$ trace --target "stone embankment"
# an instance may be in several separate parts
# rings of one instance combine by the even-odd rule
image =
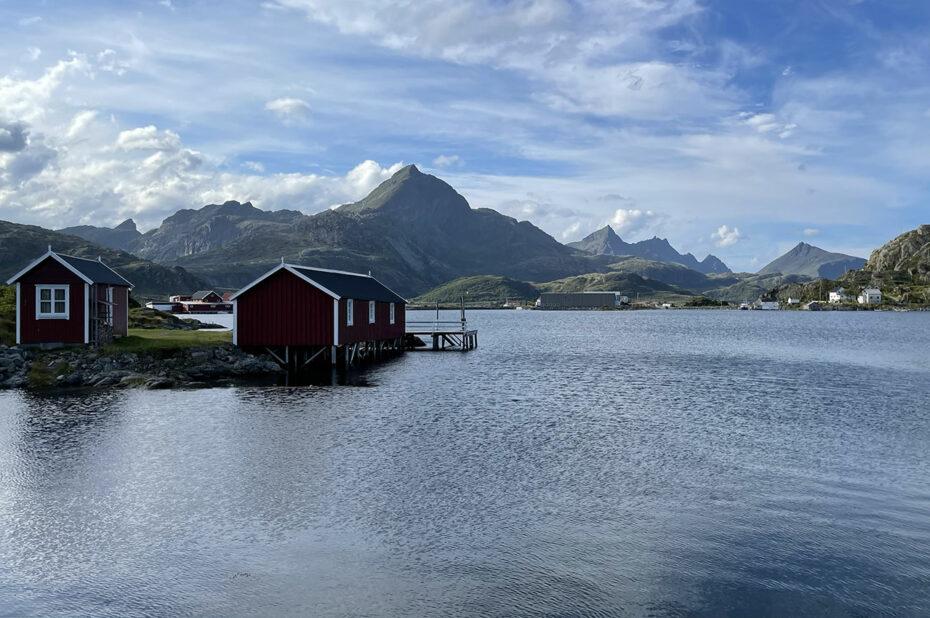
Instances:
[[[134,387],[152,389],[213,386],[260,378],[270,378],[282,374],[282,369],[269,357],[251,355],[230,344],[212,347],[192,348],[154,354],[150,353],[122,352],[107,355],[96,349],[76,348],[40,352],[0,346],[0,388],[22,388]]]
[[[0,344],[0,389],[7,388],[17,388],[25,385],[27,376],[30,366],[29,353],[19,348],[11,348],[4,345]]]

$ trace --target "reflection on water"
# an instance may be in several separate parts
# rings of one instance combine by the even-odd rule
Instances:
[[[414,353],[354,376],[349,385],[161,391],[110,391],[66,397],[0,392],[0,614],[408,615],[825,615],[930,613],[930,492],[927,488],[930,384],[926,356],[930,332],[925,315],[722,312],[475,312],[483,344],[473,353]]]

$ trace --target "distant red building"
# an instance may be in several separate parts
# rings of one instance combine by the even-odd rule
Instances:
[[[126,336],[128,329],[128,297],[132,284],[101,262],[52,252],[52,248],[8,280],[7,285],[16,285],[16,344],[107,344],[113,337]]]
[[[293,346],[300,347],[341,346],[387,342],[399,345],[405,334],[405,300],[369,275],[292,265],[282,263],[234,294],[234,343],[243,346]]]
[[[153,308],[179,313],[230,313],[233,308],[232,303],[212,290],[198,291],[191,295],[172,295],[167,303],[154,301],[146,306]]]

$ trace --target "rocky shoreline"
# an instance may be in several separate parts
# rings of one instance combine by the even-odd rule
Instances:
[[[19,388],[41,389],[95,387],[162,389],[224,385],[250,380],[275,378],[283,374],[281,367],[269,357],[251,355],[230,344],[207,347],[196,347],[179,350],[151,352],[121,352],[110,356],[95,348],[66,348],[49,351],[36,351],[0,345],[0,389]]]

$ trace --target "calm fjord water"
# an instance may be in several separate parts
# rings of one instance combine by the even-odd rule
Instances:
[[[428,616],[930,615],[930,314],[654,311],[650,312],[474,312],[470,317],[480,330],[480,347],[472,353],[413,353],[358,375],[355,387],[231,388],[191,391],[105,391],[93,394],[48,396],[0,392],[0,614]]]

